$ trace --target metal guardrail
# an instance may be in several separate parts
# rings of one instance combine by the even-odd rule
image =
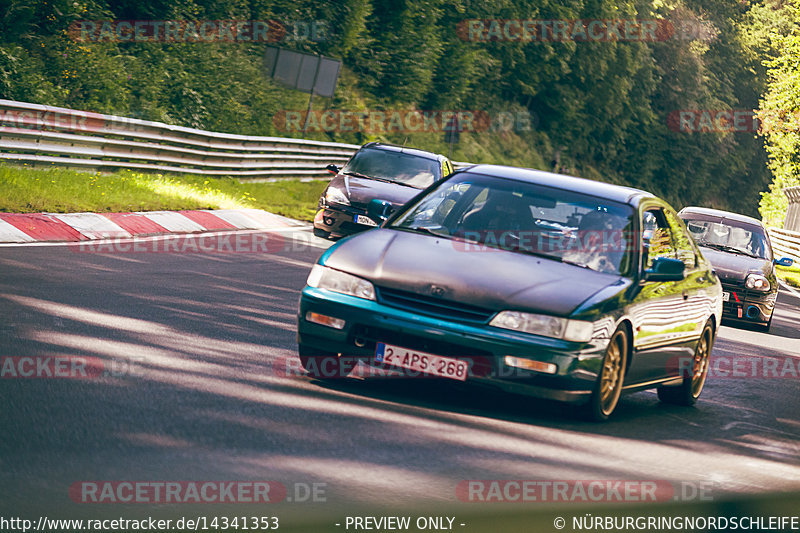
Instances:
[[[358,145],[289,138],[235,135],[169,125],[162,123],[8,100],[0,99],[0,159],[39,165],[75,166],[90,169],[130,168],[139,170],[208,175],[227,175],[239,177],[331,177],[324,168],[329,164],[343,164],[358,149]]]
[[[9,100],[0,99],[0,159],[27,163],[36,166],[74,166],[93,170],[123,168],[170,173],[187,173],[216,176],[226,175],[242,178],[331,178],[325,167],[329,164],[344,164],[360,146],[352,144],[316,141],[292,138],[250,136],[213,132],[143,120]],[[453,162],[457,169],[468,165],[464,162]]]
[[[779,258],[785,256],[791,257],[796,261],[800,261],[800,232],[793,231],[770,227],[768,231],[775,256]]]

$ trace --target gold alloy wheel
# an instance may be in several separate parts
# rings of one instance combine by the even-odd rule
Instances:
[[[710,328],[706,327],[703,332],[698,342],[693,359],[692,377],[691,388],[691,393],[693,398],[698,398],[704,386],[706,380],[709,363],[709,354],[710,338],[711,332]]]
[[[602,370],[600,378],[599,397],[600,407],[604,415],[608,416],[615,408],[618,402],[622,387],[624,360],[627,342],[624,331],[617,331],[611,340],[607,349],[603,362]]]

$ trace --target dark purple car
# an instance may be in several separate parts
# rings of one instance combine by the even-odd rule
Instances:
[[[445,156],[417,149],[373,142],[366,144],[356,152],[342,169],[330,164],[328,170],[337,174],[331,181],[321,196],[314,222],[314,235],[325,238],[337,238],[375,227],[376,223],[367,216],[366,210],[368,202],[376,198],[387,201],[395,208],[404,204],[424,189],[452,173],[453,165]]]

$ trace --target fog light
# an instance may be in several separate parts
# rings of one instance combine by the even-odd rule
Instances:
[[[333,226],[335,222],[334,218],[332,217],[324,217],[324,219],[323,220],[325,224],[329,226]]]
[[[341,330],[345,325],[345,320],[309,311],[308,311],[305,317],[307,321],[318,324]]]
[[[504,361],[506,365],[549,374],[555,374],[557,371],[557,365],[550,363],[546,363],[538,361],[527,359],[510,356],[505,356]]]

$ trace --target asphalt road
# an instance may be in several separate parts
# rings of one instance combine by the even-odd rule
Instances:
[[[752,358],[778,358],[780,370],[800,362],[800,298],[782,289],[770,334],[723,326],[711,358],[718,363],[696,408],[661,405],[652,391],[626,395],[611,423],[586,423],[571,408],[554,403],[434,382],[376,379],[327,384],[285,370],[295,368],[295,318],[297,299],[308,272],[325,245],[303,232],[299,242],[286,233],[285,250],[269,254],[79,253],[66,246],[0,247],[0,356],[78,356],[98,358],[111,373],[92,379],[0,379],[0,515],[60,517],[198,511],[198,504],[146,506],[78,503],[70,499],[69,486],[82,481],[276,480],[288,488],[288,499],[266,509],[289,520],[318,513],[333,515],[349,510],[438,509],[480,509],[480,504],[460,503],[455,488],[464,480],[524,479],[549,480],[668,480],[705,487],[713,498],[800,490],[800,377],[784,371],[781,378],[753,371]],[[302,502],[306,487],[318,484],[318,503]],[[205,514],[228,511],[218,504],[201,508]]]

